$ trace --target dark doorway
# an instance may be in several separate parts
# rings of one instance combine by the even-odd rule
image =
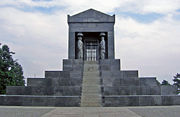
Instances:
[[[98,61],[99,59],[99,37],[100,39],[99,34],[101,33],[97,32],[85,32],[83,33],[84,37],[84,60],[89,61]]]
[[[96,40],[90,39],[91,40],[87,39],[85,41],[84,57],[86,58],[83,58],[87,61],[97,61],[99,58],[99,43],[97,39]]]

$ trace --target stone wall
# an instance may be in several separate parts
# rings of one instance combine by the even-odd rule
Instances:
[[[126,106],[161,106],[176,105],[180,105],[180,96],[171,95],[171,96],[154,95],[133,95],[129,96],[126,95],[122,96],[107,96],[103,97],[103,106],[107,107],[111,107]]]
[[[25,95],[7,95],[5,96],[0,96],[0,105],[11,106],[50,106],[67,107],[72,107],[76,106],[76,107],[80,106],[80,96],[41,96]]]
[[[0,100],[0,105],[10,105],[33,106],[37,106],[35,105],[42,106],[80,106],[81,89],[82,83],[83,65],[83,61],[81,60],[73,59],[75,60],[68,59],[70,60],[63,60],[63,71],[45,71],[45,78],[28,78],[27,81],[27,86],[9,86],[6,88],[7,96],[0,96],[1,102]]]

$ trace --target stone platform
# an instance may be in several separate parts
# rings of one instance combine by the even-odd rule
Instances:
[[[64,107],[79,107],[81,104],[81,96],[50,96],[26,95],[0,95],[0,105],[9,106],[45,106]],[[100,106],[109,107],[113,107],[132,106],[165,106],[176,105],[180,105],[180,96],[170,95],[162,96],[164,95],[122,95],[120,96],[108,96],[102,97],[102,105]],[[89,104],[92,105],[94,104]]]
[[[154,106],[148,107],[141,107],[143,106],[137,107],[67,107],[29,107],[17,106],[19,107],[13,106],[0,106],[0,117],[179,117],[180,115],[180,106],[160,106],[152,107]]]
[[[16,106],[52,106],[57,107],[55,106],[60,107],[79,107],[80,105],[80,98],[81,100],[80,96],[52,96],[38,95],[40,96],[36,95],[0,95],[0,105],[9,106],[13,106],[11,105]]]
[[[163,86],[157,81],[155,77],[149,77],[139,78],[137,70],[121,70],[120,65],[120,59],[112,59],[102,60],[98,62],[89,62],[76,59],[69,60],[63,60],[63,71],[45,71],[45,78],[29,78],[26,86],[9,86],[6,90],[8,95],[0,96],[0,105],[19,106],[46,106],[73,107],[86,106],[110,107],[133,106],[147,106],[180,105],[180,96],[176,95],[176,88],[170,85],[168,86]]]

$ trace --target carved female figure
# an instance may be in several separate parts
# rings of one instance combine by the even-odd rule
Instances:
[[[78,36],[78,40],[77,44],[78,48],[78,59],[83,59],[83,45],[82,38],[83,34],[82,33],[78,33],[77,36]]]
[[[105,47],[105,40],[104,39],[105,33],[102,33],[100,34],[101,38],[100,46],[101,50],[100,53],[101,59],[105,59],[105,52],[106,54]]]

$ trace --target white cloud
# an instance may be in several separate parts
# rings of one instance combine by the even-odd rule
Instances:
[[[60,69],[61,63],[63,58],[67,58],[67,33],[68,33],[66,20],[66,16],[63,12],[59,12],[52,15],[45,14],[41,13],[35,13],[25,12],[12,8],[1,8],[0,11],[0,26],[1,24],[0,33],[0,37],[2,41],[3,44],[8,44],[12,50],[16,52],[16,56],[22,64],[24,68],[26,78],[28,76],[30,76],[36,74],[36,76],[40,76],[40,77],[44,76],[43,71],[47,69]]]
[[[179,72],[180,66],[180,62],[179,64],[178,60],[180,57],[179,52],[180,54],[180,46],[179,48],[180,42],[179,38],[180,36],[180,21],[173,20],[172,17],[167,16],[157,20],[154,22],[150,24],[146,24],[140,23],[130,18],[126,18],[120,17],[117,18],[116,27],[116,54],[117,58],[121,58],[122,62],[122,68],[125,69],[138,69],[140,73],[140,76],[146,76],[150,75],[157,76],[160,81],[164,79],[171,81],[172,76],[177,72]]]
[[[115,10],[122,11],[127,11],[139,13],[141,14],[154,12],[155,13],[161,13],[163,14],[175,12],[178,9],[180,9],[180,0],[122,0],[124,1],[118,0],[77,0],[79,1],[71,0],[55,0],[47,1],[39,0],[41,1],[25,0],[1,0],[0,2],[0,6],[9,5],[17,7],[47,7],[45,8],[54,7],[65,7],[67,11],[73,12],[74,13],[90,8],[94,8],[101,11],[106,12],[114,12]]]
[[[165,14],[167,13],[171,13],[177,10],[178,9],[180,9],[179,3],[180,5],[180,0],[150,0],[148,1],[147,1],[143,9],[143,12],[150,12],[161,13]]]
[[[47,7],[61,6],[62,5],[60,1],[56,0],[48,1],[43,1],[39,0],[41,1],[26,0],[2,0],[0,3],[1,6],[6,5],[12,5],[18,7],[23,7],[27,6],[32,7],[46,7],[49,8]]]

